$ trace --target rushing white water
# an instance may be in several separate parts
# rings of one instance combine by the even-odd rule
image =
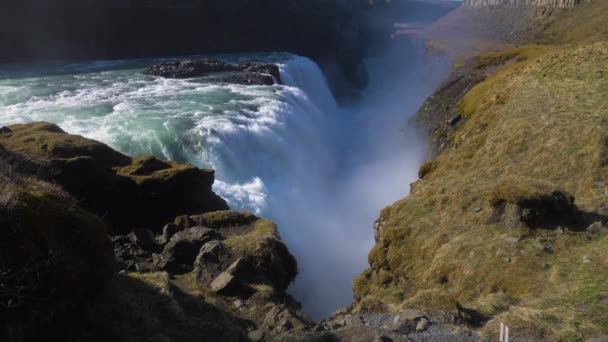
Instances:
[[[414,134],[406,130],[406,121],[445,74],[447,64],[437,58],[425,59],[422,53],[409,49],[410,60],[403,60],[403,50],[368,63],[372,74],[372,83],[362,102],[348,108],[338,107],[318,66],[307,58],[284,54],[237,56],[218,56],[228,61],[259,61],[280,63],[284,85],[263,86],[217,85],[203,79],[173,80],[149,77],[141,74],[142,66],[158,62],[151,60],[83,63],[70,65],[14,66],[0,70],[0,125],[44,120],[58,124],[66,131],[99,140],[129,155],[152,154],[162,158],[189,162],[216,169],[217,180],[214,188],[233,208],[250,210],[273,219],[278,223],[283,237],[299,262],[300,275],[291,290],[313,317],[322,317],[352,302],[351,280],[367,265],[367,255],[373,244],[372,224],[382,207],[406,195],[424,154]],[[392,68],[386,68],[386,63],[395,63]]]

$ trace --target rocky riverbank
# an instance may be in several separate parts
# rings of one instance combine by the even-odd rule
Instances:
[[[297,274],[297,263],[281,239],[274,223],[245,212],[230,211],[223,200],[212,192],[213,172],[185,164],[161,161],[151,157],[127,157],[98,142],[66,133],[56,125],[38,122],[2,127],[0,131],[0,214],[0,224],[4,230],[0,258],[2,287],[0,298],[3,308],[2,338],[11,341],[33,341],[47,335],[66,340],[171,341],[195,341],[201,336],[213,337],[213,341],[282,340],[322,341],[426,341],[440,339],[466,341],[478,340],[461,324],[468,319],[463,312],[428,313],[407,309],[399,313],[361,314],[341,312],[318,324],[300,312],[300,305],[285,292]]]

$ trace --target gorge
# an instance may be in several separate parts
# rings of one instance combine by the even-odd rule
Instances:
[[[39,3],[33,0],[3,10],[0,77],[0,312],[3,319],[0,336],[8,341],[33,341],[45,336],[66,340],[171,341],[475,341],[497,339],[500,323],[510,326],[515,341],[600,341],[608,333],[607,278],[606,117],[606,4],[600,1],[431,1],[349,2],[339,1],[287,2],[137,1]]]

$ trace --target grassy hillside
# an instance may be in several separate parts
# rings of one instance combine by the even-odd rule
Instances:
[[[412,307],[437,312],[458,310],[469,314],[468,321],[484,335],[495,336],[500,322],[505,322],[520,340],[552,340],[575,341],[584,338],[608,334],[608,239],[605,228],[608,200],[608,43],[605,39],[607,3],[600,1],[575,9],[529,17],[517,40],[508,40],[487,30],[477,35],[460,32],[459,41],[477,45],[480,51],[487,50],[486,43],[499,52],[480,55],[466,63],[466,71],[485,74],[479,83],[444,111],[461,119],[448,133],[447,144],[434,161],[426,164],[409,197],[385,209],[378,221],[380,240],[369,255],[371,268],[355,280],[356,310],[364,311],[386,306],[393,310]],[[442,23],[464,21],[465,13],[458,11]],[[525,41],[542,45],[524,45]],[[569,195],[576,199],[572,205]]]

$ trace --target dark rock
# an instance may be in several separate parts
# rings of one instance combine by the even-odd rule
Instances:
[[[163,251],[154,261],[157,267],[160,269],[175,273],[191,271],[194,263],[202,247],[208,242],[218,238],[218,234],[213,230],[200,227],[194,227],[176,233],[165,246]]]
[[[448,125],[453,126],[454,126],[460,122],[462,118],[460,115],[458,115],[451,118],[447,120]]]
[[[162,234],[159,239],[159,243],[163,245],[169,242],[172,237],[178,232],[183,229],[182,228],[182,227],[178,225],[173,223],[169,223],[163,227]]]
[[[1,127],[0,128],[0,134],[7,134],[12,133],[12,131],[9,127],[3,126]]]
[[[607,231],[606,230],[603,225],[602,222],[595,222],[587,227],[587,232],[592,235],[601,235],[605,233]]]
[[[429,319],[423,318],[417,323],[416,328],[416,332],[423,332],[427,330],[430,325]]]
[[[406,309],[398,314],[395,318],[393,324],[392,331],[402,334],[408,334],[412,332],[416,332],[417,330],[418,323],[424,319],[428,321],[427,316],[423,313],[417,310],[410,309]]]
[[[532,181],[528,182],[512,180],[508,180],[498,184],[493,191],[491,200],[493,208],[492,216],[488,222],[490,224],[500,224],[509,229],[513,229],[519,226],[523,226],[534,229],[555,229],[563,225],[578,226],[582,220],[582,216],[575,204],[574,197],[559,189],[551,189],[548,185]]]
[[[198,284],[203,285],[207,285],[223,271],[230,262],[230,257],[226,248],[222,242],[216,240],[205,243],[201,248],[196,258],[194,265],[194,276]]]
[[[191,61],[191,60],[178,62],[164,63],[149,67],[144,70],[144,74],[169,78],[189,78],[211,76],[208,80],[220,83],[232,83],[250,85],[271,85],[276,82],[281,84],[280,71],[277,65],[271,64],[246,63],[240,64],[230,64],[212,60],[203,59]]]
[[[233,304],[236,309],[239,309],[245,305],[244,301],[240,299],[235,301],[234,300]]]

